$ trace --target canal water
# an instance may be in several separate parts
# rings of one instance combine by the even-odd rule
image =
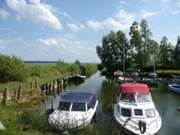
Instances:
[[[116,91],[117,89],[117,85],[115,82],[106,80],[105,78],[100,76],[99,72],[97,72],[89,78],[83,83],[77,86],[76,85],[68,86],[68,87],[64,89],[64,91],[68,91],[87,92],[96,93],[97,97],[99,100],[99,104],[97,110],[96,116],[96,120],[91,123],[93,126],[89,127],[91,128],[93,127],[94,132],[93,134],[110,135],[123,134],[121,130],[122,129],[119,129],[117,124],[113,118],[113,111],[112,107],[115,102]],[[162,126],[160,131],[157,135],[176,135],[180,134],[180,112],[177,111],[177,109],[180,105],[180,95],[178,95],[174,93],[169,92],[166,85],[162,84],[158,84],[158,86],[156,87],[150,87],[151,92],[154,103],[155,102],[157,110],[158,110],[162,118]],[[53,106],[55,109],[58,105],[59,101],[59,95],[53,97],[49,97],[46,101],[43,106],[47,109],[51,107],[53,102]]]

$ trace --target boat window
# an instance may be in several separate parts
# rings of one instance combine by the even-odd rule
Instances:
[[[147,118],[151,118],[155,117],[155,110],[153,109],[146,109],[145,112]]]
[[[58,109],[64,111],[69,111],[71,103],[69,102],[60,102],[59,105]]]
[[[135,102],[135,98],[134,94],[126,93],[122,94],[121,95],[121,99],[122,101],[131,102]]]
[[[123,108],[122,107],[121,112],[122,116],[129,117],[131,117],[131,109]]]
[[[143,113],[142,109],[134,109],[134,115],[138,116],[142,116],[143,114]]]
[[[94,96],[88,104],[88,109],[93,108],[95,107],[96,101],[96,96]]]
[[[137,101],[138,103],[151,102],[151,96],[148,94],[138,94],[137,97]]]
[[[73,103],[73,105],[71,111],[86,111],[85,103]]]

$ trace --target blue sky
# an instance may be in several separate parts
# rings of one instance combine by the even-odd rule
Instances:
[[[74,62],[77,58],[82,62],[99,62],[99,59],[96,53],[96,46],[101,44],[102,36],[106,34],[111,30],[117,31],[122,30],[128,35],[129,28],[133,21],[139,21],[144,17],[149,23],[149,25],[153,34],[153,39],[160,41],[165,34],[174,45],[176,42],[177,36],[180,35],[180,0],[0,0],[0,54],[15,55],[24,60],[56,60],[61,59],[68,62]]]

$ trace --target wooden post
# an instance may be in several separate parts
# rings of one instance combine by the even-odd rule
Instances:
[[[55,84],[56,86],[56,81],[54,79],[52,86],[52,93],[55,94],[55,86],[56,88]]]
[[[60,82],[58,78],[57,80],[57,92],[59,95],[60,86]]]
[[[48,94],[52,94],[51,93],[52,84],[51,83],[47,86],[49,86],[48,89]]]
[[[37,79],[35,82],[35,88],[38,94],[40,94],[38,81]]]
[[[9,89],[5,88],[3,94],[2,104],[5,105],[7,104],[7,96],[8,90]]]
[[[48,92],[48,83],[46,83],[45,86],[45,93],[47,96]]]
[[[18,90],[17,96],[17,100],[19,100],[21,98],[22,92],[22,84],[20,84]]]
[[[33,82],[31,80],[30,85],[30,95],[34,94],[33,93]]]

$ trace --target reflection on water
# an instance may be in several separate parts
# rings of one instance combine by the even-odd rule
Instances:
[[[84,82],[84,83],[77,86],[75,85],[73,86],[69,86],[62,91],[66,91],[88,92],[96,93],[97,97],[99,100],[99,104],[97,110],[96,117],[96,121],[91,124],[87,127],[81,130],[85,134],[89,134],[106,135],[110,135],[114,134],[115,135],[120,134],[120,130],[115,122],[113,118],[113,111],[112,107],[115,100],[116,94],[117,84],[115,84],[115,82],[107,80],[99,75],[98,71],[97,73],[92,76]],[[159,133],[159,135],[175,135],[180,134],[180,112],[177,111],[177,109],[180,105],[180,95],[178,95],[174,93],[172,93],[167,90],[167,86],[161,84],[156,87],[151,87],[151,91],[152,97],[160,114],[162,118],[162,127]],[[49,97],[41,107],[46,109],[50,108],[52,103],[53,103],[53,107],[56,108],[58,104],[59,100],[59,96],[58,95],[53,97]]]

